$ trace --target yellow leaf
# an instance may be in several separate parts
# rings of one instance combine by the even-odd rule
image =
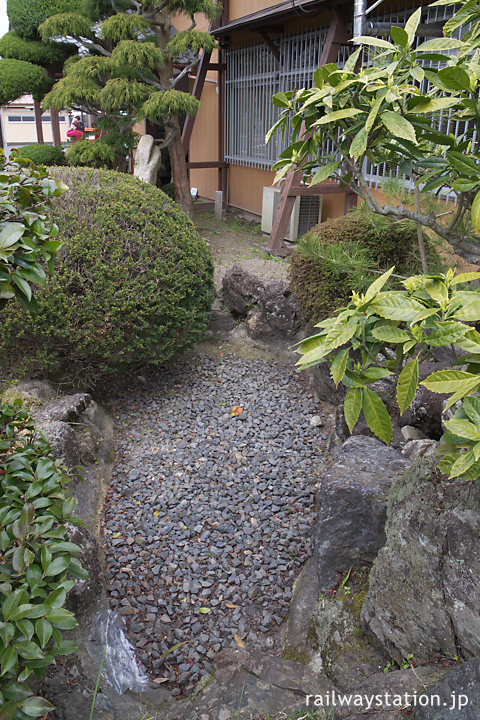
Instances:
[[[245,647],[245,643],[243,641],[238,635],[235,631],[234,636],[234,640],[238,647],[243,648]]]
[[[230,414],[231,414],[232,417],[236,417],[240,415],[243,411],[243,408],[239,407],[235,405],[232,409]]]

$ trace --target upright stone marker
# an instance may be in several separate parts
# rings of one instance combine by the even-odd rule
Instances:
[[[214,215],[216,220],[222,220],[223,214],[223,191],[215,191],[215,198]]]

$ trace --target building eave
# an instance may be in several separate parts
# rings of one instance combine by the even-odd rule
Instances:
[[[288,0],[287,2],[283,2],[248,15],[243,16],[232,21],[211,31],[212,35],[218,38],[227,36],[237,31],[249,30],[256,31],[264,26],[267,21],[271,25],[279,24],[283,21],[294,17],[313,18],[322,7],[329,7],[330,3],[326,0]],[[345,2],[350,0],[337,0],[336,5]]]

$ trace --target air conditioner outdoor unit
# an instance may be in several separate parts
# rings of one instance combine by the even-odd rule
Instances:
[[[289,241],[294,242],[314,226],[321,222],[322,208],[322,195],[314,196],[297,196],[291,216],[289,225],[284,239]],[[263,188],[262,219],[261,226],[262,232],[270,234],[279,204],[281,195],[281,188],[267,186]]]

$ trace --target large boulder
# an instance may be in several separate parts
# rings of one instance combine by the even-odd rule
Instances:
[[[452,670],[439,682],[430,687],[423,695],[426,699],[423,707],[418,705],[414,715],[415,720],[477,720],[480,716],[480,657],[476,657]]]
[[[228,309],[233,313],[237,315],[246,317],[250,308],[258,302],[265,292],[265,287],[262,281],[257,277],[249,273],[236,263],[226,272],[222,282],[222,286],[223,300]]]
[[[434,458],[426,458],[414,465],[393,487],[389,499],[386,543],[376,559],[370,578],[369,588],[362,611],[363,627],[379,645],[398,662],[411,653],[417,661],[424,662],[434,653],[457,655],[467,659],[480,654],[480,588],[478,581],[480,570],[480,549],[478,543],[480,531],[480,486],[461,483],[446,483],[436,470]]]
[[[388,493],[395,479],[405,471],[409,463],[398,451],[385,445],[375,438],[353,435],[334,451],[331,463],[323,464],[316,503],[318,513],[312,529],[314,544],[313,555],[305,565],[294,584],[284,643],[284,656],[302,662],[308,662],[315,653],[316,633],[312,637],[313,617],[317,610],[318,595],[330,591],[352,566],[372,562],[385,541],[385,524]]]
[[[314,554],[321,591],[325,591],[337,583],[340,573],[348,571],[353,563],[372,562],[385,541],[385,528],[387,498],[391,485],[406,469],[408,462],[399,452],[374,438],[359,436],[354,436],[345,441],[334,453],[332,465],[324,470],[316,497],[318,513],[313,529]]]

